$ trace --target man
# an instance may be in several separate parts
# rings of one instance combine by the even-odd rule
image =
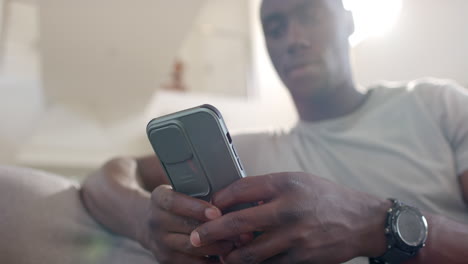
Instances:
[[[353,260],[366,262],[368,257],[378,258],[372,261],[396,263],[407,260],[411,263],[464,263],[468,257],[468,212],[463,200],[468,195],[468,94],[451,83],[432,80],[393,85],[395,89],[376,87],[365,94],[356,90],[350,66],[348,37],[354,32],[352,17],[339,0],[264,0],[260,11],[268,50],[275,68],[292,95],[301,120],[295,128],[285,133],[240,136],[234,140],[248,173],[261,176],[244,178],[215,195],[211,204],[173,192],[168,185],[155,157],[137,161],[122,159],[113,160],[88,180],[84,187],[84,202],[99,221],[116,232],[133,238],[150,250],[161,263],[212,263],[206,255],[221,255],[226,263],[339,263]],[[220,211],[234,204],[263,201],[258,207],[223,215]],[[403,206],[386,198],[394,197],[417,208]],[[403,220],[402,209],[414,215]],[[255,231],[263,231],[255,240],[249,234]],[[151,193],[138,186],[139,178]],[[401,229],[412,229],[407,234]]]
[[[468,197],[468,122],[468,94],[454,85],[438,81],[420,81],[392,88],[376,87],[364,95],[355,89],[350,68],[348,38],[353,32],[352,18],[339,0],[264,0],[261,15],[268,50],[278,73],[292,94],[301,120],[291,131],[272,134],[263,133],[235,137],[234,142],[249,174],[259,176],[242,179],[215,195],[211,204],[172,191],[156,158],[150,157],[139,159],[121,158],[110,161],[85,181],[82,191],[82,199],[90,213],[101,223],[114,232],[136,240],[153,254],[160,263],[219,263],[206,255],[220,255],[225,263],[339,263],[348,261],[367,263],[369,257],[384,257],[379,260],[397,263],[404,258],[410,263],[465,263],[467,258],[468,214],[462,197]],[[257,207],[223,215],[220,211],[234,204],[262,201]],[[391,196],[420,209],[427,220],[428,231],[417,209],[388,201]],[[144,253],[130,244],[123,251],[148,258]],[[69,220],[84,214],[64,204],[59,207],[71,210]],[[88,234],[90,229],[98,229],[85,218],[86,224],[78,227]],[[70,241],[58,235],[47,235],[47,241]],[[252,231],[263,231],[257,238],[252,237]],[[75,237],[75,241],[87,242],[86,237]],[[66,233],[66,225],[60,221],[61,232]],[[113,264],[122,260],[125,255],[112,259]],[[387,225],[387,216],[397,229]],[[52,205],[63,200],[62,194]],[[418,250],[424,241],[427,246]],[[128,258],[128,262],[135,262],[135,258]]]

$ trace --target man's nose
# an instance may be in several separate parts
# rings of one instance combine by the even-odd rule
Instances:
[[[307,40],[305,32],[306,28],[302,25],[296,20],[295,19],[291,19],[288,26],[288,34],[287,38],[288,44],[288,52],[290,55],[294,55],[310,47],[311,46],[310,41]]]

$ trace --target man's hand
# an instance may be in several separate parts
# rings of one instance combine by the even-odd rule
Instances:
[[[130,158],[119,158],[109,161],[97,171],[88,177],[82,186],[81,193],[83,202],[89,212],[96,220],[115,233],[129,237],[137,241],[153,253],[155,257],[161,264],[168,263],[214,263],[203,256],[210,255],[225,255],[233,249],[233,242],[222,241],[200,248],[195,248],[190,244],[189,235],[199,224],[221,216],[220,210],[207,202],[174,192],[169,185],[161,185],[163,172],[159,165],[154,165],[153,162],[159,162],[154,156],[136,161]],[[139,183],[143,173],[146,178],[146,188],[158,184],[160,185],[152,192],[142,188]]]
[[[173,191],[170,186],[165,185],[161,185],[153,191],[151,198],[151,202],[147,219],[144,224],[147,225],[147,231],[142,234],[140,240],[147,249],[151,250],[161,264],[168,263],[217,263],[220,261],[210,260],[205,256],[212,255],[227,255],[234,247],[233,242],[229,241],[215,241],[208,243],[201,247],[194,247],[190,242],[190,233],[202,223],[221,217],[221,211],[207,202],[178,193]]]
[[[358,256],[378,256],[385,251],[384,223],[387,209],[391,207],[391,203],[338,185],[320,178],[303,173],[282,173],[269,175],[245,178],[234,183],[216,194],[213,198],[213,204],[222,210],[237,204],[263,201],[259,206],[227,214],[215,220],[205,223],[193,231],[190,238],[193,245],[203,247],[217,241],[249,232],[260,231],[264,233],[250,243],[231,252],[225,259],[226,263],[341,263]]]

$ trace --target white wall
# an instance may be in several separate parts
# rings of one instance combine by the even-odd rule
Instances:
[[[6,76],[13,77],[20,79],[39,80],[40,76],[39,61],[39,51],[38,42],[39,38],[38,29],[38,14],[36,5],[34,3],[9,1],[9,5],[4,8],[6,17],[3,17],[6,28],[4,34],[4,43],[1,43],[2,52],[1,71],[0,76]]]
[[[253,87],[249,86],[248,79],[250,75],[251,55],[250,23],[249,16],[249,0],[206,0],[189,34],[184,41],[179,56],[185,66],[184,79],[187,90],[228,96],[247,97]]]
[[[5,163],[12,162],[19,145],[26,141],[34,132],[38,121],[41,117],[44,109],[44,103],[41,86],[39,80],[39,67],[37,42],[38,38],[37,21],[37,11],[35,5],[28,2],[21,2],[9,1],[10,4],[4,9],[6,16],[1,18],[7,27],[4,33],[3,43],[1,43],[2,52],[0,74],[0,162]],[[5,1],[1,1],[1,5],[5,4]]]
[[[27,141],[34,132],[37,126],[38,121],[42,116],[44,108],[44,103],[41,89],[37,86],[37,82],[23,80],[15,78],[6,78],[4,77],[0,79],[0,163],[7,163],[12,162],[19,145]]]
[[[427,76],[453,79],[467,86],[468,82],[468,29],[467,25],[468,1],[464,0],[404,0],[402,12],[399,22],[391,32],[383,37],[370,39],[362,43],[353,49],[356,76],[358,81],[363,84],[368,84],[380,79],[391,80],[407,80]]]
[[[162,84],[169,72],[175,56],[198,11],[204,0],[156,0],[98,0],[39,0],[42,66],[44,87],[48,97],[52,101],[83,108],[90,110],[102,121],[122,120],[126,117],[143,112],[152,95]]]
[[[173,60],[201,5],[204,0],[156,0],[140,0],[136,1],[120,0],[95,1],[91,0],[43,0],[39,1],[10,1],[7,37],[4,64],[0,74],[0,163],[18,163],[21,156],[27,153],[38,154],[34,157],[48,156],[47,152],[57,146],[69,146],[64,153],[80,150],[81,138],[90,146],[103,146],[111,141],[105,133],[112,131],[114,136],[126,142],[127,138],[123,139],[128,133],[121,128],[122,124],[144,113],[147,104],[166,76]],[[115,120],[121,120],[112,126],[105,126]],[[38,140],[41,148],[33,148]],[[41,78],[45,86],[42,90]],[[134,130],[143,131],[138,126]],[[88,154],[94,152],[90,147]],[[23,165],[32,165],[26,161]]]

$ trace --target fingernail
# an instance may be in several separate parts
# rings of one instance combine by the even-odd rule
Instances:
[[[198,232],[194,231],[191,234],[190,238],[191,244],[195,247],[199,247],[201,246],[201,242],[200,237]]]
[[[205,215],[208,219],[213,220],[218,218],[222,216],[222,214],[219,209],[215,208],[209,208],[205,209]]]

